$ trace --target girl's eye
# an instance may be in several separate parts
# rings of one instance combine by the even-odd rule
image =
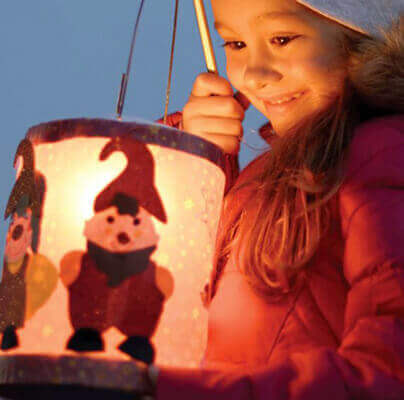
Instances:
[[[299,36],[279,36],[271,39],[270,42],[275,45],[280,47],[284,47],[292,41],[298,37]],[[247,46],[244,42],[240,41],[230,41],[222,44],[222,47],[228,47],[232,50],[240,50]]]
[[[138,225],[142,222],[141,221],[139,218],[135,218],[133,222],[135,226],[136,225]]]
[[[287,44],[296,38],[297,38],[297,36],[291,37],[293,36],[279,36],[271,39],[271,43],[279,46],[282,47],[286,46]]]
[[[241,41],[231,41],[229,42],[225,42],[220,46],[224,47],[228,47],[232,50],[240,50],[245,47],[246,47],[245,43]]]
[[[115,221],[115,218],[112,216],[108,216],[107,218],[107,222],[111,224]]]

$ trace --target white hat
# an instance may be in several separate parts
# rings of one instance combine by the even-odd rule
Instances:
[[[313,11],[318,13],[356,31],[366,34],[370,36],[381,37],[382,35],[379,28],[385,29],[389,29],[393,22],[399,17],[400,13],[404,13],[404,0],[295,0],[300,4],[309,8]]]

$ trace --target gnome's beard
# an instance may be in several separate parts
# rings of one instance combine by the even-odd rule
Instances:
[[[150,260],[151,253],[156,249],[156,246],[149,247],[143,249],[125,253],[113,253],[97,245],[88,240],[87,244],[88,254],[95,262],[97,269],[107,275],[107,285],[111,287],[115,287],[121,284],[127,278],[142,272],[148,267]]]

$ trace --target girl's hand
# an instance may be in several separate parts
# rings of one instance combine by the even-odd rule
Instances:
[[[239,92],[235,96],[229,82],[224,78],[212,73],[202,73],[196,78],[191,95],[183,110],[182,129],[187,132],[203,138],[217,145],[225,152],[231,154],[237,154],[240,148],[240,144],[243,134],[242,120],[244,120],[245,112],[249,105],[248,99]]]

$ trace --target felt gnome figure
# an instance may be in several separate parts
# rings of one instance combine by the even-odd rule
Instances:
[[[5,213],[5,218],[12,216],[6,239],[3,269],[3,275],[0,281],[0,331],[3,335],[0,348],[4,351],[12,349],[19,345],[17,330],[24,327],[25,322],[31,318],[48,300],[56,288],[58,277],[57,269],[48,258],[38,253],[42,212],[46,188],[45,179],[39,172],[35,171],[34,154],[32,143],[25,138],[18,146],[14,162],[15,167],[20,156],[23,163],[9,198]]]
[[[99,351],[105,349],[101,333],[111,327],[115,327],[128,338],[118,347],[121,351],[136,359],[149,363],[153,363],[155,352],[150,340],[156,329],[162,312],[165,300],[172,295],[173,287],[173,279],[169,271],[156,265],[149,257],[156,250],[159,237],[154,229],[153,216],[165,223],[167,219],[160,197],[154,185],[154,160],[146,145],[131,138],[114,138],[105,146],[100,155],[100,160],[106,160],[114,151],[122,151],[128,159],[127,168],[96,197],[94,204],[95,215],[86,222],[84,231],[87,241],[87,252],[75,251],[67,254],[61,261],[61,272],[62,280],[69,292],[69,309],[71,323],[75,331],[68,342],[67,348],[76,351]]]

